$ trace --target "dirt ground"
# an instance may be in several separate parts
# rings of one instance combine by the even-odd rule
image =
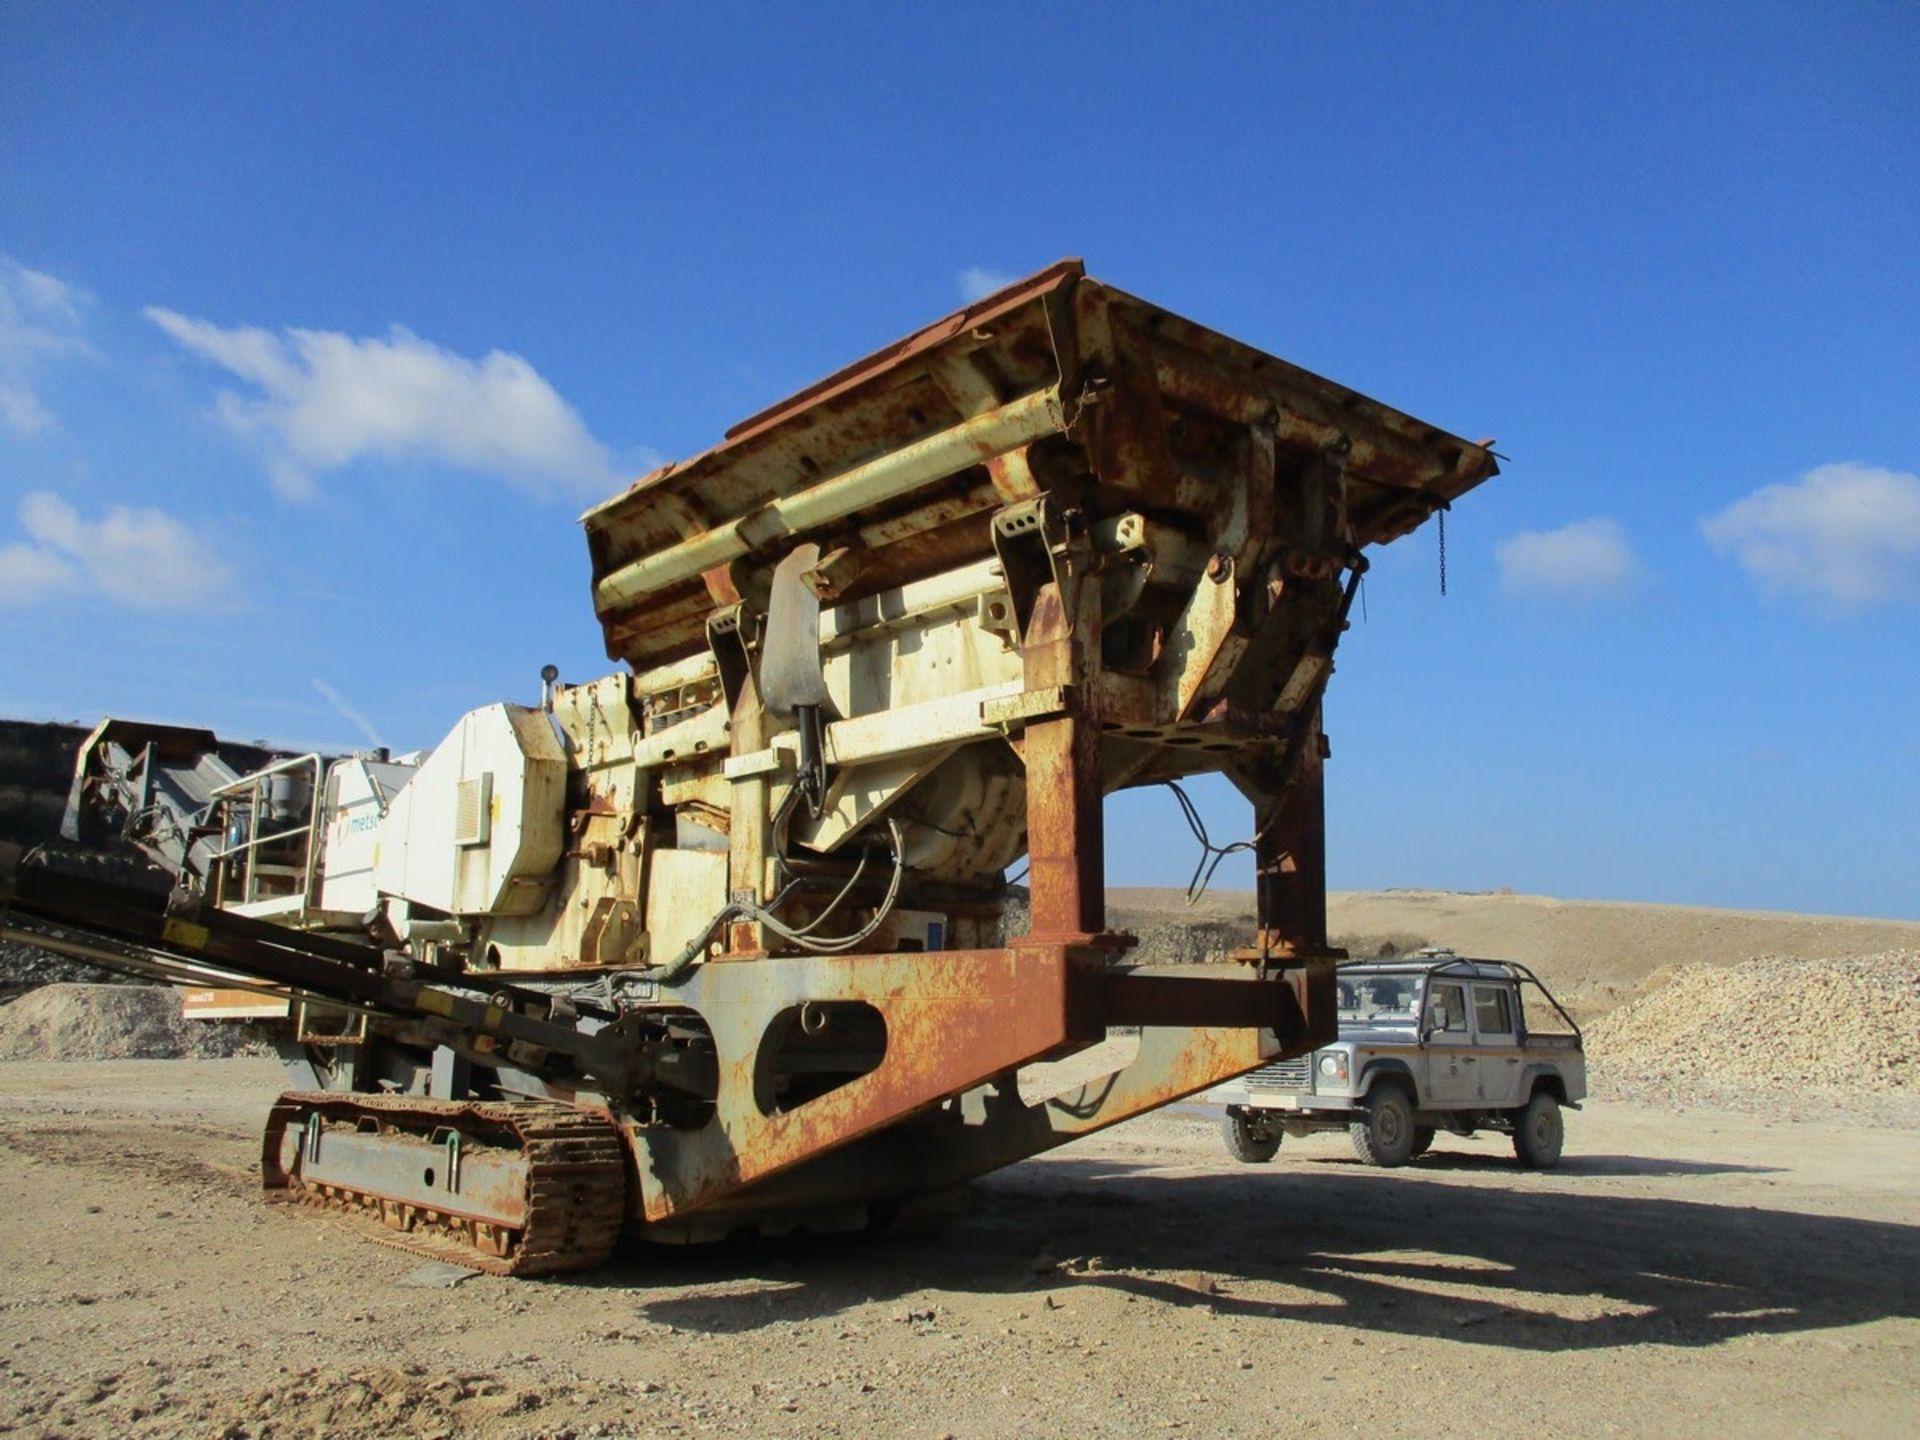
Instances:
[[[963,1215],[939,1233],[872,1240],[796,1240],[691,1252],[635,1249],[603,1273],[568,1281],[446,1280],[411,1257],[365,1243],[346,1223],[262,1203],[256,1194],[256,1130],[279,1075],[271,1061],[237,1060],[0,1064],[0,1193],[9,1209],[0,1313],[0,1433],[27,1435],[923,1436],[1668,1434],[1885,1435],[1920,1433],[1920,1131],[1597,1102],[1570,1119],[1567,1161],[1547,1176],[1516,1171],[1500,1138],[1442,1139],[1428,1158],[1396,1173],[1363,1169],[1337,1135],[1289,1142],[1271,1167],[1233,1165],[1199,1108],[1147,1118],[980,1182]]]

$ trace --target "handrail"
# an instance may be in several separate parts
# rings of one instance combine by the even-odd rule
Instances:
[[[324,758],[317,752],[310,752],[302,755],[288,757],[242,776],[227,784],[212,789],[209,794],[216,798],[224,794],[247,787],[250,783],[302,765],[313,765],[317,770]]]
[[[236,845],[222,843],[213,852],[213,861],[220,866],[221,887],[224,892],[227,860],[236,855],[244,855],[240,905],[257,902],[257,852],[267,841],[279,842],[306,835],[300,897],[303,907],[313,904],[319,849],[313,838],[319,833],[324,784],[325,760],[317,751],[280,760],[210,791],[213,806],[225,806],[238,800],[244,791],[248,814],[247,838]],[[306,823],[264,834],[260,823],[263,785],[274,776],[303,768],[311,770]]]

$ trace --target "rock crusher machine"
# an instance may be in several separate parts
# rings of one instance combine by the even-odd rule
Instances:
[[[596,609],[617,674],[471,713],[426,757],[279,757],[250,774],[208,768],[213,736],[108,722],[80,758],[71,825],[118,825],[180,876],[171,898],[118,891],[12,857],[1,882],[7,933],[178,981],[265,991],[299,1087],[272,1106],[262,1154],[268,1193],[375,1220],[389,1242],[506,1274],[579,1269],[603,1261],[623,1231],[681,1241],[757,1227],[853,1224],[1334,1038],[1334,991],[1325,921],[1321,700],[1370,546],[1397,539],[1497,471],[1491,452],[1091,279],[1069,260],[996,293],[739,424],[712,450],[656,471],[585,515]],[[1249,800],[1259,902],[1256,943],[1219,964],[1136,966],[1103,914],[1103,796],[1204,771],[1224,772]],[[1138,1027],[1132,1059],[1063,1094],[1033,1095],[1035,1069]],[[1007,874],[1029,860],[1030,921],[1009,937]]]

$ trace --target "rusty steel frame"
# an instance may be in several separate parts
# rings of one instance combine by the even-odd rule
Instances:
[[[726,931],[724,951],[661,992],[710,1025],[720,1073],[712,1120],[691,1131],[632,1123],[634,1217],[657,1224],[701,1215],[909,1194],[980,1174],[1330,1040],[1336,1026],[1326,920],[1321,698],[1368,544],[1394,539],[1496,471],[1490,452],[1085,278],[1068,260],[962,310],[735,427],[716,449],[659,470],[585,516],[609,655],[640,666],[678,659],[702,639],[697,616],[764,591],[768,569],[804,535],[865,549],[837,600],[857,599],[908,579],[997,559],[1017,615],[1023,691],[991,704],[1025,770],[1030,932],[998,950],[823,957],[773,954],[764,926],[738,919]],[[1131,938],[1107,931],[1102,799],[1121,784],[1223,769],[1254,805],[1258,927],[1254,946],[1228,963],[1154,975],[1123,963]],[[763,1111],[755,1082],[780,1016],[799,1005],[870,1004],[885,1022],[886,1046],[875,1068],[783,1113]],[[1203,566],[1150,671],[1129,673],[1103,664],[1103,566],[1092,535],[1108,543],[1156,529],[1172,562]],[[732,894],[767,901],[774,778],[761,761],[775,733],[749,663],[732,704]],[[1074,1093],[1031,1105],[1018,1099],[1020,1070],[1097,1044],[1113,1026],[1141,1029],[1133,1061]],[[1191,423],[1238,436],[1219,502],[1178,499],[1198,485],[1175,461],[1174,427]],[[1198,555],[1177,526],[1117,512],[1167,512],[1219,505]],[[1062,439],[1083,456],[1087,481],[1058,482]],[[908,500],[916,507],[878,525],[870,511]],[[1119,576],[1115,595],[1138,597],[1144,574]],[[817,455],[849,457],[837,472]],[[945,397],[938,416],[919,397]]]
[[[673,996],[709,1023],[720,1069],[714,1120],[697,1130],[631,1125],[635,1164],[632,1205],[636,1218],[654,1222],[685,1217],[950,1101],[982,1098],[981,1118],[967,1124],[965,1175],[982,1172],[1182,1097],[1324,1036],[1332,1025],[1331,987],[1314,984],[1303,971],[1267,980],[1235,965],[1184,967],[1177,974],[1116,971],[1098,946],[1019,944],[1004,949],[880,955],[740,958],[703,965]],[[755,1076],[777,1018],[802,1005],[871,1004],[887,1025],[886,1052],[874,1070],[785,1113],[760,1109]],[[1016,1121],[1005,1102],[986,1103],[1021,1067],[1091,1046],[1106,1037],[1109,1025],[1141,1025],[1150,1038],[1135,1061],[1100,1085],[1098,1100],[1039,1107]],[[963,1177],[944,1165],[924,1176],[867,1174],[882,1192],[909,1190],[923,1177],[942,1185]]]

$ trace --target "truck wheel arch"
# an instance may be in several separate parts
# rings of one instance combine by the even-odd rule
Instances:
[[[1551,1065],[1536,1065],[1528,1068],[1523,1077],[1521,1093],[1525,1098],[1543,1090],[1552,1095],[1558,1103],[1565,1105],[1569,1104],[1565,1081],[1558,1069]]]
[[[1364,1097],[1383,1083],[1401,1085],[1407,1092],[1409,1100],[1417,1109],[1421,1102],[1417,1084],[1411,1068],[1403,1059],[1383,1058],[1369,1062],[1361,1074],[1361,1082],[1354,1093]]]

